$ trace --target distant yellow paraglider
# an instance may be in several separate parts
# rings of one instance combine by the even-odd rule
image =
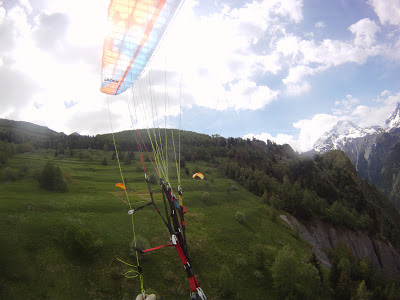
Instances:
[[[115,187],[119,187],[124,190],[125,190],[125,185],[121,183],[117,183],[115,186]]]
[[[192,175],[194,176],[192,176],[194,180],[196,176],[202,179],[203,181],[204,179],[204,174],[199,172],[194,174]]]

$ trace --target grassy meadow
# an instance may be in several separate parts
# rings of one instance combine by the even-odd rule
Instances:
[[[129,279],[124,277],[124,273],[132,269],[117,259],[136,265],[136,258],[131,253],[129,246],[133,238],[131,218],[128,214],[129,206],[124,192],[114,186],[122,180],[117,162],[111,160],[112,151],[84,150],[80,158],[68,155],[55,157],[54,150],[38,150],[33,152],[14,155],[0,170],[0,175],[8,167],[18,175],[14,182],[2,177],[0,187],[0,299],[134,299],[141,289],[138,278]],[[221,267],[228,267],[233,276],[232,297],[241,299],[277,299],[272,283],[270,268],[278,251],[285,245],[290,245],[298,257],[310,257],[310,246],[303,241],[279,218],[271,218],[270,208],[257,197],[224,176],[217,166],[203,162],[186,162],[189,171],[198,168],[205,174],[206,180],[193,179],[181,169],[184,204],[187,208],[186,221],[186,232],[193,268],[198,280],[208,299],[224,299],[220,283]],[[143,269],[144,287],[147,292],[154,292],[162,299],[189,299],[189,285],[185,271],[174,248],[163,248],[140,258],[140,265]],[[151,205],[133,215],[136,235],[147,239],[151,247],[169,243],[169,232]],[[129,200],[134,208],[150,199],[139,154],[135,152],[136,158],[129,166],[121,164],[128,189]],[[97,251],[89,255],[81,255],[69,249],[65,239],[66,229],[71,225],[88,230],[97,242]],[[50,191],[40,188],[37,178],[44,166],[50,160],[60,167],[69,184],[69,191],[65,193]],[[265,267],[258,268],[254,249],[261,244],[265,254]],[[159,185],[152,185],[154,196],[159,209],[164,211]],[[176,188],[177,182],[175,163],[169,162],[169,175],[172,186]],[[246,217],[246,223],[239,223],[235,216],[238,211],[243,212]],[[204,191],[211,195],[210,201],[205,203],[201,199]],[[156,173],[149,162],[145,164],[149,175]],[[108,165],[101,165],[104,157],[108,159]],[[232,185],[239,186],[238,191],[231,190]]]

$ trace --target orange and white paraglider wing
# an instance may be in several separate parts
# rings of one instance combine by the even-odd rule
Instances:
[[[181,4],[182,0],[111,0],[108,9],[108,16],[109,28],[106,34],[103,46],[101,91],[106,94],[117,95],[128,89],[142,73],[155,51],[163,36],[168,26]]]
[[[203,181],[204,177],[204,174],[199,172],[194,174],[193,175],[193,179],[197,178],[196,177],[196,176],[202,179]]]
[[[115,187],[119,187],[124,190],[125,190],[125,185],[121,183],[117,183],[115,186]]]

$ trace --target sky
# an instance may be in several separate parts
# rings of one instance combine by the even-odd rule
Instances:
[[[400,0],[268,0],[264,1],[226,0],[186,0],[176,16],[156,53],[140,78],[130,90],[119,96],[108,96],[100,92],[102,47],[107,26],[107,11],[109,0],[0,0],[0,118],[31,122],[68,134],[75,132],[86,135],[92,135],[136,128],[163,126],[213,135],[271,140],[279,144],[287,143],[298,152],[308,151],[322,134],[329,130],[340,120],[349,120],[361,127],[382,126],[400,100]]]

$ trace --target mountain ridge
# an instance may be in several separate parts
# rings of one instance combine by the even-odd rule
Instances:
[[[367,128],[361,128],[348,121],[340,121],[329,131],[324,134],[314,145],[314,149],[307,154],[321,154],[333,150],[340,150],[344,152],[356,168],[362,178],[366,179],[376,186],[398,207],[400,207],[400,101],[386,121],[385,127],[376,126]]]

